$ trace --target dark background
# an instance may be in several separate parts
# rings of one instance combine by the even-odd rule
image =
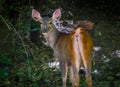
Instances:
[[[120,87],[120,11],[120,1],[118,0],[0,0],[0,87],[62,87],[61,75],[59,70],[54,67],[52,68],[49,67],[48,63],[52,62],[56,60],[53,55],[51,48],[47,47],[42,44],[43,38],[40,31],[39,30],[39,24],[38,22],[34,22],[31,17],[31,10],[34,8],[38,10],[41,14],[43,16],[51,16],[54,10],[58,8],[62,9],[62,16],[61,20],[87,20],[91,21],[95,23],[94,28],[94,29],[89,31],[92,37],[94,42],[93,61],[93,70],[92,68],[93,74],[92,72],[93,83],[94,87]],[[88,87],[86,86],[86,82],[85,80],[83,75],[81,79],[81,83],[80,81],[82,87]],[[71,84],[69,82],[69,78],[67,83],[68,87],[71,87]]]

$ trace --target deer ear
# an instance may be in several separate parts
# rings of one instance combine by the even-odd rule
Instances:
[[[32,12],[32,18],[36,21],[40,21],[42,18],[40,14],[37,10],[33,9]]]
[[[55,20],[59,20],[61,17],[61,10],[60,9],[56,9],[53,14],[52,19]]]

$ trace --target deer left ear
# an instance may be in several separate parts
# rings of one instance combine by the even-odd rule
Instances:
[[[42,18],[40,14],[37,10],[33,9],[32,12],[32,18],[36,21],[41,21]]]
[[[61,17],[61,10],[60,9],[56,9],[53,14],[52,19],[55,20],[59,20]]]

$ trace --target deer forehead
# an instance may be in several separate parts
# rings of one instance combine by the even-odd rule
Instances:
[[[41,24],[46,24],[46,25],[51,22],[52,22],[52,19],[48,17],[43,17],[41,21]]]

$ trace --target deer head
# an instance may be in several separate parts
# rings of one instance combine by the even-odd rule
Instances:
[[[42,18],[40,14],[37,10],[33,9],[32,12],[32,17],[35,21],[39,21],[41,23],[41,27],[42,33],[47,33],[48,30],[49,32],[52,28],[53,29],[52,23],[53,24],[55,23],[53,22],[60,20],[61,16],[61,10],[59,9],[55,10],[55,11],[52,16],[51,18],[46,17]]]
[[[52,17],[51,18],[47,17],[41,17],[40,13],[36,10],[34,8],[32,11],[32,18],[36,21],[40,22],[41,26],[42,35],[43,33],[45,40],[46,38],[46,43],[44,44],[49,45],[53,48],[53,46],[58,34],[57,35],[57,31],[54,25],[55,22],[60,20],[61,16],[61,10],[60,9],[56,9],[53,13]]]

